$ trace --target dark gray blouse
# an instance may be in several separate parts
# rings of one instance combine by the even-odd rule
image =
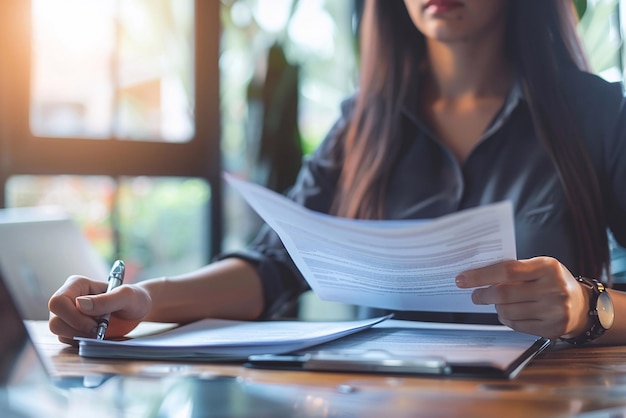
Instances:
[[[532,126],[529,110],[519,87],[515,87],[477,145],[463,164],[459,163],[447,148],[443,146],[418,115],[405,111],[403,115],[402,151],[396,161],[386,197],[386,219],[412,219],[436,217],[463,209],[505,200],[513,202],[518,259],[545,255],[555,257],[576,274],[575,235],[566,198],[553,163],[542,147]],[[568,100],[571,104],[575,121],[582,131],[583,141],[598,174],[608,210],[609,228],[622,246],[626,245],[626,111],[621,85],[607,82],[594,75],[579,72],[564,75]],[[287,302],[295,300],[308,287],[273,231],[266,227],[247,250],[222,256],[240,257],[255,265],[263,282],[266,311],[263,317],[270,317],[280,312]],[[287,194],[295,201],[316,211],[327,212],[333,200],[340,168],[333,160],[333,147],[343,140],[337,134],[350,118],[353,101],[348,99],[342,106],[342,116],[316,151],[304,163],[296,183]],[[423,314],[396,311],[396,318],[482,321],[482,316]],[[493,322],[495,317],[491,315],[485,322]]]

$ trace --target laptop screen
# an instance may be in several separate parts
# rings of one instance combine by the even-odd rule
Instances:
[[[0,272],[0,335],[3,335],[0,339],[0,386],[18,385],[34,381],[40,382],[46,379],[45,369],[28,334],[23,321],[12,298]]]
[[[10,418],[37,417],[44,416],[53,418],[69,416],[65,413],[67,404],[59,392],[53,390],[45,365],[29,335],[25,325],[18,311],[15,301],[7,286],[0,269],[0,416]]]
[[[71,274],[79,274],[98,280],[106,280],[108,269],[104,259],[99,255],[83,233],[77,222],[68,216],[19,208],[24,210],[10,209],[0,209],[0,261],[4,280],[23,319],[32,320],[47,320],[49,316],[47,305],[49,299]]]

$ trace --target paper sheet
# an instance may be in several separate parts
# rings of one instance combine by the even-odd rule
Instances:
[[[314,292],[323,300],[388,309],[457,312],[495,312],[493,305],[475,305],[471,300],[471,289],[457,289],[454,280],[455,276],[465,270],[483,266],[509,259],[516,259],[515,238],[512,205],[508,201],[466,210],[431,220],[396,220],[368,221],[339,218],[309,210],[281,195],[262,187],[225,173],[225,178],[232,187],[239,191],[250,205],[279,236],[293,260]]]

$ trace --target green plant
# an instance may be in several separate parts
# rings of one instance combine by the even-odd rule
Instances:
[[[574,4],[580,18],[578,30],[589,59],[590,66],[593,71],[610,79],[616,80],[623,78],[623,46],[621,22],[619,16],[619,0],[599,0],[591,2],[584,0],[574,0]]]

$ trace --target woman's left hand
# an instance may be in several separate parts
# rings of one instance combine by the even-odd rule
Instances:
[[[537,257],[525,260],[505,261],[484,267],[466,271],[457,276],[456,283],[459,288],[478,288],[472,292],[472,301],[477,304],[494,304],[500,320],[503,324],[518,331],[549,338],[572,337],[584,332],[587,326],[588,298],[581,286],[564,265],[551,257]]]

